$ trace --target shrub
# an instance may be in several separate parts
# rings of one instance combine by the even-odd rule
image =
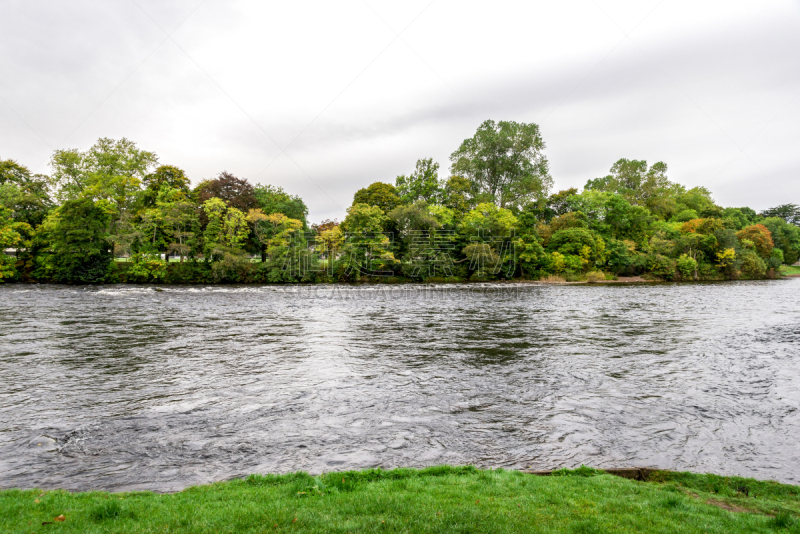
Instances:
[[[762,277],[765,275],[767,267],[764,261],[752,250],[744,250],[741,255],[741,272],[752,277]]]
[[[146,283],[147,282],[158,282],[163,281],[167,272],[166,261],[160,259],[159,255],[149,255],[138,253],[133,255],[132,260],[132,265],[128,268],[127,273],[129,281]]]
[[[676,266],[681,275],[682,279],[688,279],[693,278],[696,272],[697,272],[698,264],[696,260],[686,254],[682,254],[676,262]]]
[[[664,280],[673,280],[675,273],[675,262],[669,258],[658,254],[649,256],[648,261],[652,274]]]
[[[544,276],[539,280],[543,282],[556,283],[564,283],[566,282],[565,278],[562,277],[557,275],[552,274],[545,276]]]
[[[607,279],[605,274],[601,271],[592,271],[587,274],[587,283],[595,283],[604,281]]]
[[[582,272],[584,265],[584,260],[581,256],[569,254],[565,254],[563,257],[566,270],[574,272]]]

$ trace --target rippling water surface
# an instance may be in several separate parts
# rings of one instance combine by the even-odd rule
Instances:
[[[421,466],[446,463],[499,467],[647,466],[744,475],[800,484],[800,280],[679,285],[585,286],[510,285],[506,286],[292,287],[0,286],[0,487],[26,487],[168,491],[256,472],[325,471],[370,467]]]

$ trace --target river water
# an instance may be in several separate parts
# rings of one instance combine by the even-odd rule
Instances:
[[[0,487],[175,491],[191,485],[264,472],[327,471],[372,467],[421,466],[447,463],[510,468],[645,466],[749,476],[800,484],[800,279],[777,281],[596,286],[519,284],[367,287],[322,286],[304,287],[247,286],[169,287],[124,286],[78,287],[11,285],[0,287]]]

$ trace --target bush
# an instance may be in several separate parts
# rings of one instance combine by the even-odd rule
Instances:
[[[747,249],[741,252],[741,272],[751,277],[757,278],[765,275],[767,267],[764,261],[752,250]]]
[[[587,274],[587,283],[596,283],[606,281],[606,275],[601,271],[592,271]]]
[[[674,278],[676,270],[675,262],[668,257],[657,254],[648,257],[648,261],[652,274],[664,280],[671,280]]]
[[[142,283],[163,281],[167,272],[167,262],[163,260],[157,255],[149,255],[138,253],[133,255],[132,260],[132,265],[128,268],[127,273],[129,281]]]
[[[697,261],[693,258],[683,253],[676,262],[677,269],[680,273],[682,278],[686,280],[693,278],[697,271],[698,265]]]

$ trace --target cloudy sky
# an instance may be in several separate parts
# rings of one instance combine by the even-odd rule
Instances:
[[[419,157],[434,157],[447,175],[450,153],[487,118],[540,124],[557,191],[605,174],[621,157],[667,162],[670,178],[688,186],[708,186],[721,205],[763,208],[800,199],[800,1],[747,2],[566,0],[561,2],[436,0],[312,2],[161,0],[72,1],[0,0],[3,22],[0,47],[0,158],[12,158],[41,173],[49,173],[48,159],[54,148],[89,148],[98,137],[127,137],[159,155],[161,162],[183,167],[195,183],[225,170],[255,182],[277,184],[307,200],[311,221],[343,216],[355,190],[374,181],[394,182],[395,175],[410,172]]]

